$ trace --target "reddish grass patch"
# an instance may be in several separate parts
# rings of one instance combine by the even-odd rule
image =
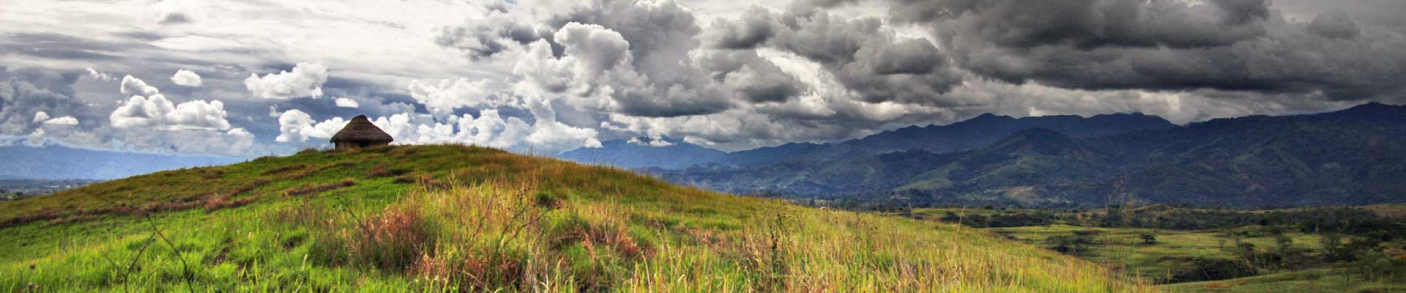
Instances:
[[[367,178],[376,178],[387,177],[400,176],[405,174],[409,172],[409,170],[397,169],[391,169],[384,163],[378,163],[370,170],[369,170],[365,176]]]
[[[307,168],[307,165],[300,164],[298,165],[293,165],[287,166],[271,169],[266,170],[260,173],[262,175],[270,175],[283,173],[291,171],[303,169]]]
[[[355,185],[355,181],[352,179],[344,179],[343,181],[329,184],[311,184],[290,188],[284,192],[289,195],[301,195],[316,194],[339,188],[348,187]]]
[[[436,240],[430,224],[417,209],[402,207],[393,207],[387,209],[383,214],[363,220],[358,224],[356,236],[350,238],[348,247],[352,256],[384,270],[400,272],[407,272],[411,265],[420,260],[429,247]]]

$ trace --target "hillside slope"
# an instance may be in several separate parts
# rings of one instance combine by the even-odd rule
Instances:
[[[169,171],[101,183],[44,197],[0,203],[0,291],[44,290],[63,291],[434,291],[453,289],[468,291],[600,291],[699,292],[782,291],[891,292],[938,291],[985,292],[1078,292],[1147,291],[1154,290],[1096,265],[954,225],[842,211],[807,208],[767,199],[740,197],[675,186],[624,171],[507,153],[492,149],[456,146],[415,146],[346,151],[307,151],[290,157],[263,158],[236,165]]]

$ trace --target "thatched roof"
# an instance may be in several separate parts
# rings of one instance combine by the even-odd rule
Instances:
[[[332,143],[351,142],[388,143],[394,141],[393,137],[388,134],[370,122],[368,118],[364,115],[358,115],[351,120],[345,127],[330,138]]]

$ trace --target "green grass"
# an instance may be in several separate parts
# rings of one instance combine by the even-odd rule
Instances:
[[[512,154],[485,148],[440,145],[377,148],[347,152],[304,152],[291,157],[265,158],[229,166],[171,171],[106,182],[43,197],[0,203],[0,224],[0,290],[89,291],[592,291],[709,292],[732,291],[937,292],[1100,292],[1153,291],[1157,289],[1090,262],[1002,239],[988,232],[947,224],[861,213],[800,207],[775,200],[734,196],[675,186],[624,171]]]
[[[1183,283],[1163,286],[1168,292],[1215,292],[1219,293],[1244,292],[1282,292],[1286,293],[1339,292],[1406,292],[1406,285],[1370,281],[1364,276],[1342,269],[1316,269],[1312,270],[1289,272],[1221,281]]]
[[[1164,279],[1179,268],[1186,267],[1188,258],[1239,259],[1233,238],[1225,237],[1219,231],[1185,231],[1133,228],[1097,228],[1060,225],[1054,225],[1046,227],[1029,227],[991,228],[993,232],[1011,236],[1016,240],[1036,245],[1042,245],[1047,237],[1059,235],[1069,235],[1077,231],[1098,231],[1098,245],[1093,245],[1080,257],[1096,262],[1127,270],[1129,274],[1151,279]],[[1292,247],[1304,249],[1320,249],[1318,235],[1297,233],[1284,233],[1294,239]],[[1278,248],[1273,238],[1267,237],[1244,237],[1240,241],[1253,244],[1260,250]],[[1156,236],[1156,244],[1147,245],[1139,236],[1143,234],[1152,234]]]

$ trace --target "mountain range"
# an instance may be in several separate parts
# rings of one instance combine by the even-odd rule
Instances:
[[[162,154],[112,151],[65,147],[61,145],[47,145],[36,147],[19,144],[0,147],[0,178],[9,179],[73,179],[104,180],[121,178],[158,171],[192,167],[223,165],[244,161],[246,159],[229,157]]]
[[[672,182],[728,192],[770,194],[788,197],[862,201],[899,200],[914,204],[1014,204],[1040,206],[1073,206],[1133,202],[1245,207],[1287,207],[1400,202],[1406,189],[1406,154],[1406,107],[1372,103],[1330,113],[1286,116],[1254,116],[1219,119],[1179,126],[1155,116],[1131,114],[1013,118],[988,114],[948,125],[904,128],[833,144],[793,144],[730,153],[689,166],[639,166],[634,168]]]

